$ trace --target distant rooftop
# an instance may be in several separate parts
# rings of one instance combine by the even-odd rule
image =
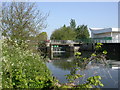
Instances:
[[[113,32],[120,32],[120,28],[89,28],[92,33],[96,34],[100,33]]]

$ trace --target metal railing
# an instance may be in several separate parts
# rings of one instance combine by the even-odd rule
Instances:
[[[81,39],[77,40],[50,40],[50,43],[53,44],[70,44],[83,43],[120,43],[120,40],[114,39],[115,40],[111,40],[99,39]]]

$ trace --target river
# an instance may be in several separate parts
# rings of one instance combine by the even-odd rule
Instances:
[[[101,81],[104,85],[103,89],[104,88],[118,88],[119,84],[118,86],[119,76],[118,78],[120,71],[120,69],[118,69],[120,64],[119,58],[113,58],[111,55],[113,54],[108,54],[108,57],[106,57],[110,60],[108,60],[109,64],[108,65],[104,65],[99,63],[93,63],[91,62],[86,65],[82,65],[81,63],[76,61],[74,55],[74,53],[60,52],[55,52],[57,53],[53,53],[52,59],[50,56],[50,61],[48,62],[46,62],[47,67],[50,69],[54,77],[55,76],[60,82],[61,83],[66,83],[68,82],[65,75],[69,74],[73,71],[75,64],[76,66],[76,62],[78,63],[80,68],[79,69],[79,70],[74,73],[76,73],[82,75],[84,75],[84,77],[80,78],[75,80],[75,84],[81,84],[85,82],[88,77],[99,75],[102,77]],[[83,57],[88,57],[90,56],[92,52],[88,51],[83,51],[82,54]]]

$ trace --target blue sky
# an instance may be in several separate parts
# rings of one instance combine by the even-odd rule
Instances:
[[[64,25],[64,24],[68,26],[70,21],[70,19],[75,19],[77,25],[81,25],[83,24],[88,25],[88,28],[105,28],[109,27],[116,28],[118,27],[118,3],[116,2],[38,2],[37,4],[39,9],[43,12],[46,13],[50,12],[50,14],[47,20],[48,27],[42,31],[46,31],[49,37],[50,37],[51,33],[56,29],[59,28]]]

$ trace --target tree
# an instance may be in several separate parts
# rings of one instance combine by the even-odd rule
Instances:
[[[62,33],[61,32],[60,28],[58,29],[56,29],[52,34],[50,37],[51,40],[61,40]]]
[[[87,25],[80,25],[82,26],[78,26],[75,31],[76,31],[76,39],[85,39],[89,38],[89,34],[88,30]]]
[[[37,35],[37,39],[38,41],[42,41],[47,40],[47,33],[45,32],[43,32]]]
[[[4,3],[2,9],[2,27],[1,25],[2,29],[3,33],[2,33],[4,37],[9,37],[13,40],[15,40],[20,43],[21,41],[25,41],[30,39],[32,37],[36,37],[44,27],[45,29],[47,25],[46,26],[45,22],[48,16],[48,14],[44,14],[38,10],[35,4],[36,3],[20,2],[13,2],[11,3]]]
[[[74,40],[75,38],[75,33],[70,27],[66,27],[64,24],[64,26],[60,28],[55,30],[52,34],[50,38],[50,39],[54,40],[52,39],[57,40]]]
[[[71,19],[70,24],[70,28],[75,29],[76,27],[76,23],[74,19]]]
[[[70,40],[81,39],[85,39],[89,38],[89,34],[88,30],[87,25],[81,25],[77,26],[77,29],[76,27],[76,23],[74,19],[71,19],[70,24],[71,25],[66,27],[65,23],[63,26],[63,27],[60,28],[55,30],[52,34],[50,38],[50,39],[54,40],[52,39],[59,40]]]

